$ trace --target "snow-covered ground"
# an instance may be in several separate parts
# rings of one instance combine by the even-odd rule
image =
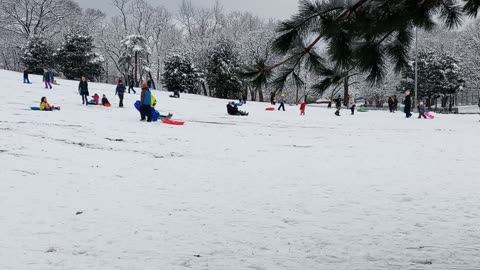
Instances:
[[[333,110],[309,107],[305,117],[300,117],[298,107],[287,107],[287,112],[266,112],[267,104],[249,103],[243,108],[251,113],[248,118],[231,117],[226,114],[225,101],[184,94],[181,99],[170,99],[165,92],[157,92],[158,107],[162,113],[174,112],[175,119],[188,121],[184,126],[139,122],[139,115],[132,105],[139,95],[126,95],[126,108],[118,109],[113,85],[90,84],[90,94],[107,94],[114,107],[83,107],[77,91],[78,82],[63,81],[51,91],[43,89],[40,76],[32,76],[34,85],[23,85],[19,73],[0,71],[0,167],[0,269],[255,269],[480,269],[480,148],[478,115],[438,115],[435,120],[405,119],[401,113],[372,112],[334,117]],[[38,106],[41,96],[47,96],[51,104],[62,106],[60,112],[41,112],[28,110],[30,106]]]

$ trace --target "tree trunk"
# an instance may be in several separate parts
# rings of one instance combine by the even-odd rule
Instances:
[[[299,89],[300,88],[296,87],[296,95],[295,104],[298,105],[299,99]]]
[[[134,75],[135,82],[139,81],[138,80],[138,75],[137,77],[138,73],[138,52],[135,52],[135,60]]]
[[[205,96],[208,96],[207,89],[205,85],[205,82],[201,82],[201,85]]]
[[[344,79],[344,106],[348,106],[349,92],[349,84],[348,73],[347,75]]]
[[[258,94],[259,100],[260,102],[264,102],[264,98],[262,90],[262,87],[259,87],[258,90]]]

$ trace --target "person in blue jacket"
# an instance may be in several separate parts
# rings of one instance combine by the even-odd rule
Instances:
[[[152,118],[151,99],[151,93],[148,84],[144,83],[142,86],[141,93],[141,98],[140,103],[141,101],[140,111],[141,117],[141,121],[145,121],[146,118],[147,122],[152,122]]]
[[[123,80],[119,80],[116,89],[115,95],[118,95],[119,99],[119,106],[121,109],[124,105],[123,104],[124,94],[126,90],[126,88],[122,81]]]

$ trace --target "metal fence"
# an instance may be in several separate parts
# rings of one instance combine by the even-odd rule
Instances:
[[[459,106],[474,105],[478,105],[480,101],[480,91],[469,91],[471,92],[463,93],[458,93],[456,96],[455,105]]]

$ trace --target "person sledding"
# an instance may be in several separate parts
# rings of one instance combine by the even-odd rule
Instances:
[[[103,106],[107,107],[111,107],[111,105],[107,98],[105,94],[103,94],[101,102]]]
[[[239,107],[234,106],[232,102],[228,102],[227,107],[227,111],[229,115],[247,116],[250,114],[247,112],[241,111],[237,108]]]
[[[100,98],[98,94],[96,93],[91,97],[94,99],[90,100],[88,104],[91,105],[98,105],[100,100]]]
[[[170,97],[173,98],[180,98],[180,93],[176,88],[173,92],[173,95],[168,96]]]
[[[49,104],[46,97],[42,97],[41,100],[40,107],[39,105],[40,110],[45,111],[61,110],[60,109],[60,107],[56,107]]]

